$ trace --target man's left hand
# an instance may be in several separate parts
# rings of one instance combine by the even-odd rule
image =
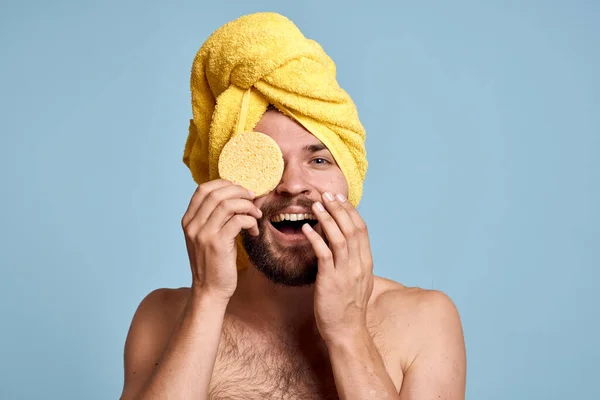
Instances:
[[[367,332],[366,325],[367,304],[372,293],[374,281],[373,272],[373,264],[366,224],[357,211],[342,195],[333,195],[327,192],[322,195],[323,203],[317,202],[313,204],[313,211],[329,244],[329,247],[322,237],[306,223],[303,227],[303,231],[311,243],[318,259],[318,272],[316,280],[314,305],[316,322],[320,333],[326,343],[351,340]]]

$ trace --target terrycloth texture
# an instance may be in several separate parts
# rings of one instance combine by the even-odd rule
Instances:
[[[336,82],[336,66],[318,43],[305,37],[292,21],[281,15],[274,13],[258,13],[244,16],[226,24],[212,34],[197,53],[192,67],[191,84],[193,118],[190,122],[189,134],[185,147],[183,161],[190,168],[193,178],[198,184],[218,178],[218,160],[222,149],[235,132],[235,127],[239,117],[242,98],[247,89],[252,88],[245,126],[245,130],[250,131],[256,126],[269,104],[273,104],[283,112],[294,118],[327,146],[346,178],[349,188],[349,201],[356,206],[360,201],[367,165],[365,146],[365,132],[352,99]]]
[[[362,188],[368,164],[364,145],[365,132],[352,99],[337,83],[335,64],[317,42],[306,38],[290,20],[276,13],[257,13],[242,17],[226,24],[214,32],[198,51],[192,66],[191,85],[193,120],[190,121],[189,134],[184,150],[183,161],[191,170],[194,180],[199,184],[219,178],[218,162],[222,149],[235,133],[242,131],[252,131],[270,103],[297,121],[327,146],[347,180],[349,188],[348,201],[357,206],[362,196]],[[238,270],[249,266],[249,260],[238,235]],[[246,114],[240,115],[242,100],[247,91],[250,98]],[[244,126],[236,129],[240,116]]]

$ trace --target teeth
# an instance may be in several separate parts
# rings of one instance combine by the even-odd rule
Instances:
[[[296,214],[292,213],[292,214],[287,213],[285,214],[281,214],[274,216],[271,220],[274,222],[281,222],[285,220],[292,221],[312,220],[316,219],[313,213],[302,213]]]

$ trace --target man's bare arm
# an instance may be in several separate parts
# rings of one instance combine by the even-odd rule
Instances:
[[[183,307],[166,306],[164,291],[155,291],[142,301],[133,319],[125,348],[125,381],[122,399],[163,399],[168,398],[180,400],[191,399],[206,399],[218,349],[226,307],[237,286],[236,247],[236,238],[243,228],[256,237],[259,233],[257,221],[263,213],[253,204],[254,194],[243,187],[224,180],[218,179],[201,184],[197,188],[182,219],[182,224],[192,275],[192,283],[190,293]],[[169,320],[169,314],[177,314],[178,320]]]
[[[463,400],[465,396],[466,374],[466,357],[465,346],[462,328],[458,312],[452,301],[445,294],[435,291],[423,292],[420,308],[420,323],[422,334],[421,346],[419,352],[405,374],[399,400]]]
[[[125,369],[125,381],[121,400],[176,399],[206,399],[213,370],[220,338],[226,305],[222,300],[217,300],[201,293],[191,293],[178,320],[169,322],[169,314],[174,310],[165,304],[165,290],[157,290],[148,295],[141,303],[134,317],[126,340],[124,357]],[[175,329],[164,328],[175,325]]]
[[[463,400],[465,395],[465,372],[466,366],[464,342],[461,325],[458,313],[451,300],[444,293],[433,291],[422,292],[418,307],[419,318],[420,346],[418,354],[405,374],[399,395],[369,334],[358,335],[354,340],[328,344],[338,394],[342,400],[365,399],[434,400]]]
[[[369,399],[373,400],[384,399],[397,399],[396,389],[386,370],[381,357],[369,333],[363,332],[350,341],[334,341],[327,344],[337,390],[340,400]]]

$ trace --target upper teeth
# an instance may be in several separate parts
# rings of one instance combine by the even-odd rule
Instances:
[[[313,213],[301,213],[299,214],[281,214],[274,216],[271,220],[274,222],[281,222],[285,220],[294,221],[299,221],[308,219],[312,219],[312,220],[316,219]]]

